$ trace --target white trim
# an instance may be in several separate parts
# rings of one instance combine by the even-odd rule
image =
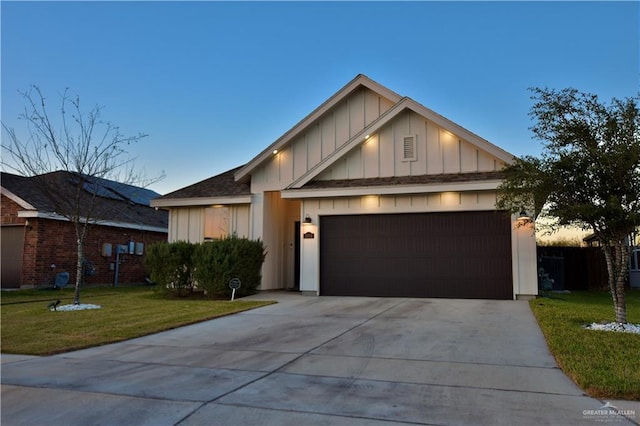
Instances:
[[[486,180],[488,181],[468,182],[460,182],[414,185],[372,186],[366,186],[347,188],[295,189],[283,190],[281,193],[282,198],[288,199],[307,198],[330,198],[369,195],[392,195],[430,193],[451,192],[485,191],[496,190],[502,181],[500,180]]]
[[[512,163],[514,159],[513,155],[483,138],[430,109],[407,97],[409,108],[445,129],[466,140],[481,149],[507,163]]]
[[[406,109],[410,109],[414,112],[435,123],[446,130],[451,132],[464,139],[481,149],[500,159],[506,163],[511,163],[514,159],[513,155],[475,134],[469,131],[409,98],[404,97],[392,107],[363,129],[357,133],[339,148],[334,151],[323,160],[289,185],[289,189],[300,188],[326,170],[350,151],[364,142],[366,135],[370,135],[376,133],[379,129],[399,115]]]
[[[360,86],[366,87],[380,95],[389,99],[393,102],[398,102],[401,98],[401,96],[370,79],[363,74],[359,74],[354,79],[333,95],[289,130],[255,157],[235,174],[235,180],[239,181],[249,176],[253,170],[273,155],[274,150],[281,151],[283,146],[285,145],[302,132],[311,124],[344,99]]]
[[[36,210],[36,208],[32,205],[22,198],[16,195],[7,189],[3,187],[0,186],[0,193],[6,196],[13,201],[20,205],[22,208],[30,210]]]
[[[385,112],[363,129],[357,133],[341,146],[330,154],[318,164],[311,168],[304,174],[290,184],[288,188],[300,188],[334,164],[334,163],[366,140],[366,135],[370,135],[376,132],[395,117],[406,107],[406,102],[410,99],[406,98],[402,98],[398,103]]]
[[[242,196],[216,197],[208,197],[200,198],[196,197],[188,198],[167,198],[153,199],[150,203],[151,207],[178,207],[187,206],[210,205],[222,205],[245,204],[251,204],[251,195],[244,195]]]
[[[168,228],[151,226],[124,222],[112,221],[93,220],[89,222],[92,225],[96,225],[122,228],[164,233],[168,233]],[[55,213],[47,213],[35,211],[18,211],[18,217],[27,218],[36,218],[54,220],[65,221],[70,222],[69,218],[60,215]],[[79,219],[83,222],[86,221],[86,218],[82,217]]]

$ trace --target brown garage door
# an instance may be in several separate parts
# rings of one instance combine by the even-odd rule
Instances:
[[[320,254],[321,258],[320,293],[325,295],[403,297],[428,297],[506,299],[512,299],[511,224],[509,215],[503,212],[458,212],[448,213],[330,216],[320,217]]]

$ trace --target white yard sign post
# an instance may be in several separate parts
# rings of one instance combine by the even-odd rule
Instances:
[[[232,290],[232,294],[231,301],[233,301],[235,297],[235,295],[236,289],[240,288],[241,284],[241,282],[239,278],[232,278],[229,282],[229,286]]]

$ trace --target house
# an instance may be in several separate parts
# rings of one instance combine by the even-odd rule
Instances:
[[[34,177],[27,177],[2,172],[0,176],[1,210],[1,244],[2,288],[19,288],[52,287],[57,274],[67,272],[70,284],[75,282],[77,256],[75,227],[69,220],[56,212],[55,203],[62,195],[77,188],[78,176],[69,172],[59,171]],[[159,211],[149,206],[149,199],[161,195],[149,190],[102,179],[93,179],[82,184],[83,196],[90,198],[95,194],[98,198],[97,208],[92,216],[98,222],[90,226],[84,245],[84,257],[87,261],[85,283],[90,284],[106,284],[144,282],[145,278],[142,256],[146,245],[167,239],[168,216],[166,211]],[[54,198],[43,193],[40,185],[36,184],[36,179],[44,179],[49,185],[55,185]]]
[[[514,159],[511,154],[409,98],[401,96],[363,75],[358,75],[342,88],[246,164],[153,200],[150,205],[169,210],[169,241],[201,242],[233,234],[264,241],[268,252],[263,268],[261,290],[293,289],[318,295],[433,297],[506,299],[530,298],[538,294],[535,238],[532,226],[516,226],[516,216],[496,209],[496,190],[502,179],[501,169]]]

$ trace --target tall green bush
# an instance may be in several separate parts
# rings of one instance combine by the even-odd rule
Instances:
[[[152,281],[156,283],[159,291],[166,293],[182,296],[193,292],[195,288],[194,275],[193,255],[198,245],[182,241],[170,243],[164,242],[152,244],[147,248],[145,258],[145,266]]]
[[[259,240],[251,240],[230,235],[230,237],[201,244],[196,247],[193,260],[195,268],[194,275],[200,289],[204,289],[209,297],[230,297],[232,291],[229,287],[229,281],[233,278],[239,278],[242,284],[240,289],[236,290],[236,296],[241,297],[255,293],[261,282],[261,268],[266,255],[264,244]]]

